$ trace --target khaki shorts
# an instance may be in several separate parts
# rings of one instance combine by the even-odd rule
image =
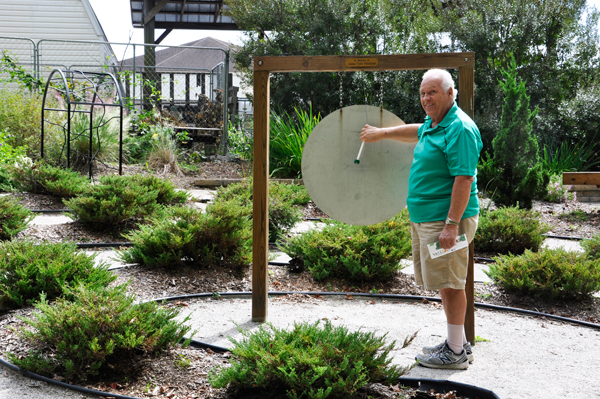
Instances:
[[[434,259],[431,259],[427,245],[435,242],[439,240],[439,236],[446,223],[442,221],[433,221],[435,222],[411,223],[412,244],[415,278],[418,285],[422,285],[426,290],[437,290],[446,288],[461,289],[465,288],[468,265],[468,247]],[[474,238],[478,223],[478,215],[461,220],[459,225],[458,234],[466,234],[469,244]]]

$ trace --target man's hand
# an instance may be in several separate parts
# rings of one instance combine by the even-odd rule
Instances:
[[[443,229],[439,237],[440,247],[444,249],[448,249],[452,248],[455,244],[456,239],[458,234],[458,226],[447,224]]]
[[[373,143],[381,141],[385,137],[384,129],[382,129],[366,124],[361,131],[360,140],[364,142]]]

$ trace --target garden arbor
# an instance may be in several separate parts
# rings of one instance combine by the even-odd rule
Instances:
[[[270,105],[270,73],[313,72],[389,71],[402,70],[427,70],[432,68],[451,69],[459,69],[458,96],[458,104],[464,112],[473,117],[475,53],[471,52],[456,53],[397,55],[332,56],[267,56],[254,58],[254,157],[253,190],[253,266],[252,321],[266,321],[268,302],[267,290],[268,242],[268,204]],[[474,267],[473,258],[474,248],[472,242],[469,248],[469,268],[466,287],[467,305],[465,324],[467,339],[473,343],[475,338],[474,323]]]

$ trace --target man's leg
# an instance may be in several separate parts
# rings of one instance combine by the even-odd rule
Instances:
[[[449,347],[457,354],[462,352],[463,346],[466,342],[464,327],[466,308],[466,297],[465,290],[460,290],[449,288],[439,290],[445,313],[446,314],[448,335],[447,342]]]

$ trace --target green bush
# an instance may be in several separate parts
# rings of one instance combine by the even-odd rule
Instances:
[[[13,182],[18,189],[24,191],[38,193],[47,193],[62,197],[73,197],[81,194],[89,188],[89,179],[72,170],[50,165],[41,160],[35,163],[29,158],[25,157],[20,157],[12,164],[8,168]]]
[[[96,113],[92,123],[92,130],[91,145],[92,157],[97,161],[108,163],[119,161],[119,124],[118,118],[114,115],[103,113]],[[90,117],[86,114],[76,114],[71,123],[71,138],[72,164],[78,167],[87,167],[90,156]]]
[[[565,203],[569,201],[577,201],[576,192],[569,192],[572,186],[568,185],[563,185],[562,174],[559,173],[550,175],[550,180],[547,187],[547,194],[546,198],[549,202],[560,203]]]
[[[131,183],[129,184],[136,184],[146,188],[152,191],[157,191],[157,198],[156,200],[158,204],[167,205],[182,204],[189,200],[190,197],[188,193],[184,191],[178,191],[173,183],[166,179],[161,178],[154,175],[149,175],[145,176],[141,175],[133,175],[131,176],[123,176],[122,179],[130,179]]]
[[[126,234],[125,238],[133,242],[134,246],[121,254],[121,258],[128,263],[136,263],[154,267],[171,267],[187,263],[195,264],[201,267],[208,267],[219,264],[228,265],[236,269],[241,269],[251,262],[251,248],[252,226],[245,209],[234,203],[222,202],[208,206],[206,215],[195,209],[180,207],[173,207],[166,210],[164,217],[154,219],[150,224],[140,226],[139,230]]]
[[[522,254],[527,248],[537,252],[545,237],[542,235],[551,230],[551,227],[540,223],[540,213],[515,207],[500,208],[494,211],[487,211],[480,214],[478,229],[475,235],[474,242],[475,250],[481,252],[507,254]]]
[[[273,112],[271,117],[270,132],[271,137],[270,144],[270,169],[273,176],[288,178],[301,178],[301,165],[303,150],[306,142],[310,134],[314,128],[320,121],[320,115],[312,116],[312,105],[308,112],[300,109],[295,109],[296,115],[292,116],[286,113],[280,116]]]
[[[49,300],[65,295],[69,298],[68,289],[79,284],[89,287],[103,287],[117,278],[108,269],[108,265],[104,264],[95,266],[93,257],[79,251],[74,243],[44,244],[37,244],[29,240],[0,243],[0,305],[7,307],[20,307],[31,304],[39,299],[42,291]]]
[[[14,147],[26,147],[29,151],[29,156],[39,156],[41,129],[41,117],[42,97],[37,91],[0,89],[0,131],[7,129],[11,133],[11,137],[8,143]]]
[[[10,240],[21,231],[25,229],[27,225],[33,218],[32,214],[28,209],[23,207],[15,200],[6,196],[0,197],[0,240]]]
[[[274,182],[269,182],[269,241],[274,242],[279,239],[297,223],[302,220],[302,214],[299,206],[306,204],[311,200],[304,186]],[[213,201],[214,203],[227,202],[233,202],[245,208],[247,216],[252,217],[253,203],[253,182],[245,181],[241,183],[232,184],[224,188],[219,189]]]
[[[576,252],[571,252],[560,249],[547,249],[539,252],[525,251],[523,255],[505,255],[494,258],[497,264],[490,264],[487,275],[508,291],[548,299],[564,298],[568,299],[584,297],[600,290],[600,262],[590,260]]]
[[[71,380],[82,380],[108,370],[112,373],[130,374],[131,361],[137,356],[158,353],[178,343],[191,328],[184,325],[188,318],[179,323],[175,319],[179,311],[165,309],[154,302],[135,304],[133,297],[126,295],[126,284],[116,287],[100,287],[93,289],[77,286],[71,290],[71,300],[60,298],[52,306],[44,295],[35,306],[37,310],[32,317],[23,319],[29,327],[20,329],[20,336],[38,346],[45,346],[40,350],[32,352],[23,358],[10,354],[9,359],[16,365],[30,371],[48,376],[58,372]]]
[[[160,208],[157,202],[158,192],[140,184],[135,184],[135,178],[119,176],[105,176],[100,178],[100,184],[94,185],[80,196],[64,201],[65,205],[70,208],[74,216],[84,223],[99,229],[118,226],[133,218],[142,218],[150,216]]]
[[[400,260],[410,255],[411,251],[411,242],[408,212],[404,210],[391,220],[368,226],[353,226],[334,221],[321,230],[315,229],[291,238],[283,247],[283,251],[295,261],[299,262],[309,269],[317,281],[333,277],[338,278],[343,278],[353,281],[367,281],[388,279],[401,269]]]
[[[151,133],[141,132],[137,134],[130,133],[124,136],[123,142],[124,152],[126,153],[129,163],[138,163],[142,164],[146,162],[148,154],[152,148],[152,137]]]
[[[209,382],[216,388],[230,387],[236,389],[259,391],[261,397],[280,398],[284,396],[291,398],[349,398],[367,383],[378,382],[393,383],[408,370],[391,365],[390,352],[394,349],[395,341],[388,345],[384,342],[386,335],[377,338],[372,332],[350,332],[343,326],[333,327],[329,320],[322,327],[318,321],[313,324],[306,323],[296,324],[293,330],[285,331],[268,324],[268,329],[261,326],[254,334],[240,329],[244,339],[240,341],[230,339],[234,345],[231,366],[214,369],[209,373]],[[407,339],[404,346],[408,345],[412,339]]]
[[[600,235],[596,235],[590,239],[586,239],[581,241],[581,245],[584,249],[589,260],[596,260],[600,259]]]

